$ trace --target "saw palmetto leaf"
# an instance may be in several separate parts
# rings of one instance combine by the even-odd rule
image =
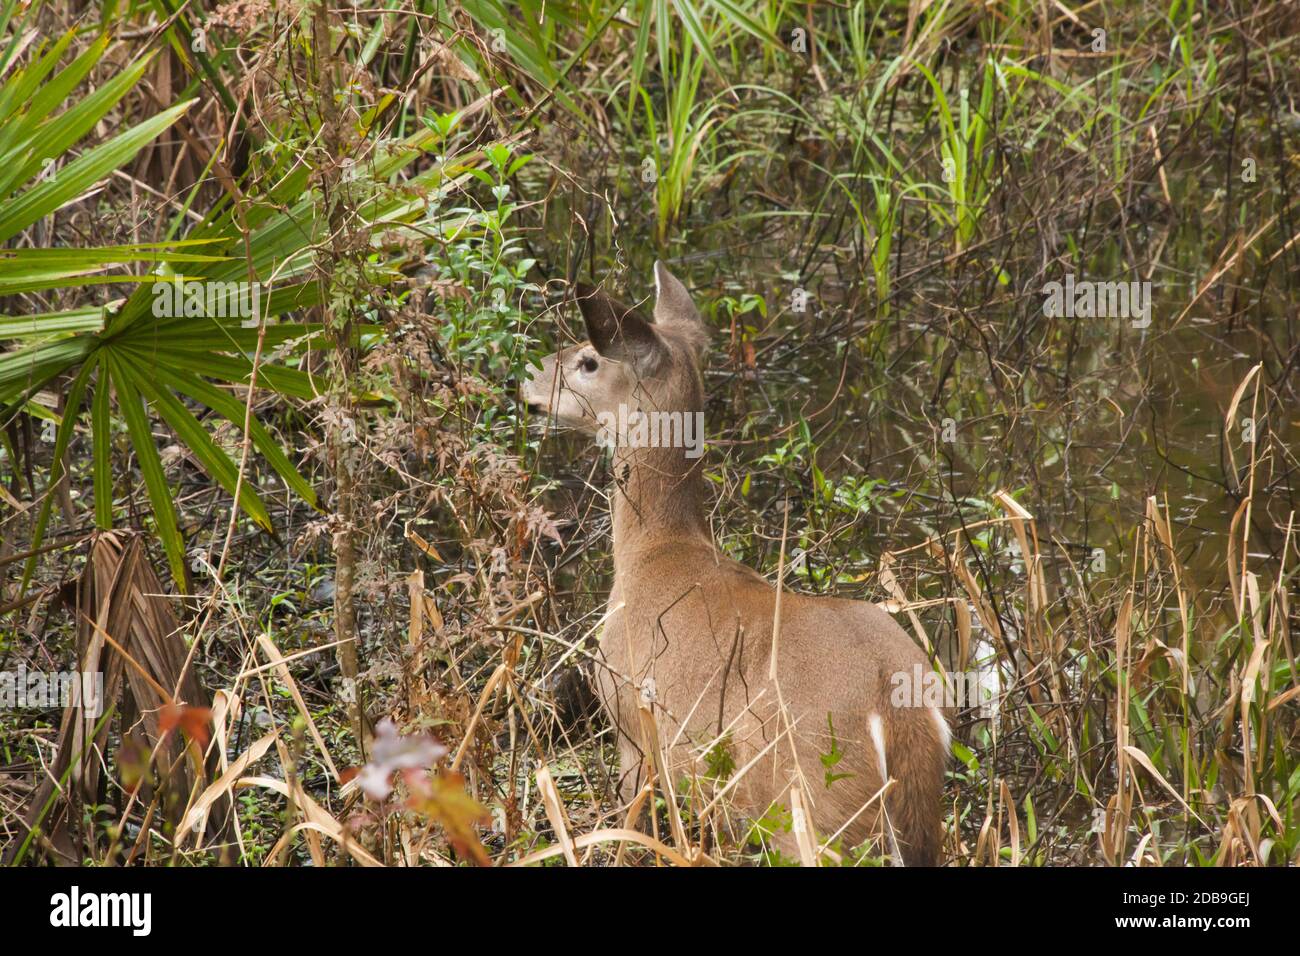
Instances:
[[[70,380],[56,437],[55,460],[36,521],[33,548],[39,547],[48,525],[53,487],[63,478],[62,463],[89,388],[95,521],[103,529],[113,525],[112,409],[121,416],[150,502],[152,518],[178,588],[186,588],[184,549],[173,493],[159,456],[153,422],[159,418],[181,446],[259,528],[274,534],[274,523],[255,483],[211,434],[214,423],[231,422],[289,489],[315,507],[316,493],[265,425],[249,414],[239,390],[254,380],[253,354],[261,347],[256,386],[296,399],[316,399],[328,384],[294,366],[305,352],[333,345],[321,324],[291,320],[322,304],[317,251],[327,246],[328,226],[309,165],[288,150],[267,160],[277,178],[266,199],[236,213],[227,195],[182,237],[179,214],[161,243],[59,250],[14,248],[0,250],[0,295],[29,294],[49,289],[135,284],[128,294],[101,306],[0,316],[0,343],[15,346],[0,353],[0,412],[27,409],[34,398]],[[13,239],[63,205],[84,197],[186,112],[182,102],[73,157],[76,144],[138,81],[148,60],[139,61],[88,96],[54,114],[88,72],[87,53],[55,73],[68,39],[61,38],[0,85],[0,115],[9,117],[0,136],[0,155],[13,157],[8,167],[0,163],[0,242]],[[373,237],[376,281],[393,276],[410,240],[432,241],[476,227],[480,213],[469,209],[440,213],[441,201],[486,160],[480,152],[450,158],[408,178],[410,164],[444,145],[427,129],[377,150],[364,179],[357,179],[354,213]],[[180,292],[242,282],[259,293],[254,315],[213,314]],[[387,184],[401,175],[412,188],[404,193]],[[377,331],[363,320],[354,327],[358,336]],[[385,254],[385,241],[400,252]]]

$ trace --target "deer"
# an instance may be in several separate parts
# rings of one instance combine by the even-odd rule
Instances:
[[[654,263],[655,302],[651,318],[585,283],[573,286],[588,338],[530,365],[520,391],[529,411],[545,416],[551,426],[582,431],[611,450],[613,580],[595,658],[594,690],[617,734],[619,795],[629,807],[658,771],[661,787],[706,772],[709,753],[724,746],[735,771],[722,787],[746,827],[778,807],[790,827],[770,826],[772,846],[793,857],[811,837],[853,848],[871,840],[898,865],[938,865],[943,841],[942,796],[945,762],[950,749],[949,710],[898,699],[898,675],[931,668],[929,658],[885,610],[870,602],[790,592],[728,556],[715,542],[698,439],[689,441],[687,422],[703,419],[705,394],[702,370],[711,335],[687,288],[662,262]]]

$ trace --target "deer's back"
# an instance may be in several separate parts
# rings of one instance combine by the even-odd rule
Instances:
[[[866,602],[784,593],[782,599],[776,686],[769,678],[776,592],[759,574],[719,554],[709,542],[676,542],[621,561],[611,598],[612,613],[600,642],[608,667],[597,682],[602,701],[625,736],[624,768],[637,764],[638,708],[650,700],[676,777],[702,767],[701,752],[721,739],[737,770],[756,760],[737,788],[737,802],[744,813],[758,817],[773,800],[789,807],[788,781],[801,772],[814,805],[813,816],[823,837],[842,826],[883,784],[882,766],[892,776],[923,776],[936,795],[942,779],[941,733],[933,712],[900,710],[890,705],[891,677],[929,666],[923,653],[886,613]],[[850,844],[864,838],[875,815],[864,812],[845,834]],[[791,748],[786,725],[792,721],[795,746]]]

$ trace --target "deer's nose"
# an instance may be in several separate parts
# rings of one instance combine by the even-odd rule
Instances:
[[[513,377],[506,380],[506,386],[509,392],[513,394],[517,402],[531,412],[539,412],[544,411],[543,406],[530,398],[526,387],[531,378],[527,376],[523,378]]]

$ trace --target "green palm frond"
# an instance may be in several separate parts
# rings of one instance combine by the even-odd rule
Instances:
[[[100,306],[0,317],[0,380],[0,419],[27,408],[40,393],[70,379],[57,430],[51,471],[35,524],[33,548],[39,547],[50,521],[53,489],[62,478],[62,460],[88,395],[93,427],[93,477],[96,524],[112,526],[114,485],[108,444],[110,394],[123,420],[150,500],[153,521],[178,587],[186,588],[185,550],[173,496],[155,444],[152,420],[160,418],[201,467],[261,529],[274,534],[272,519],[252,480],[238,481],[238,465],[209,432],[215,422],[245,428],[245,404],[230,388],[249,384],[254,375],[253,357],[261,334],[265,352],[256,373],[259,387],[302,399],[313,399],[326,386],[296,366],[307,350],[331,347],[322,325],[291,320],[321,302],[316,256],[329,231],[307,164],[286,161],[268,202],[254,205],[239,219],[227,196],[182,239],[162,243],[75,249],[0,248],[0,296],[107,284],[135,286],[127,295]],[[0,156],[0,241],[14,244],[29,226],[88,193],[183,115],[189,104],[180,103],[73,157],[77,141],[129,92],[149,61],[147,57],[60,113],[54,112],[85,75],[102,38],[60,72],[54,69],[68,42],[65,36],[33,57],[31,65],[13,72],[0,88]],[[440,203],[483,158],[478,154],[446,160],[409,179],[407,192],[386,186],[435,144],[427,130],[378,151],[372,168],[355,182],[357,212],[373,237],[376,280],[397,275],[396,260],[385,262],[382,237],[431,241],[476,226],[479,214],[473,209],[442,211]],[[267,464],[293,492],[315,507],[316,493],[263,424],[252,419],[248,438]],[[255,316],[185,298],[184,290],[226,287],[233,282],[257,291]],[[362,322],[357,334],[374,331]],[[24,587],[35,567],[29,561]],[[213,414],[195,415],[201,405]]]

